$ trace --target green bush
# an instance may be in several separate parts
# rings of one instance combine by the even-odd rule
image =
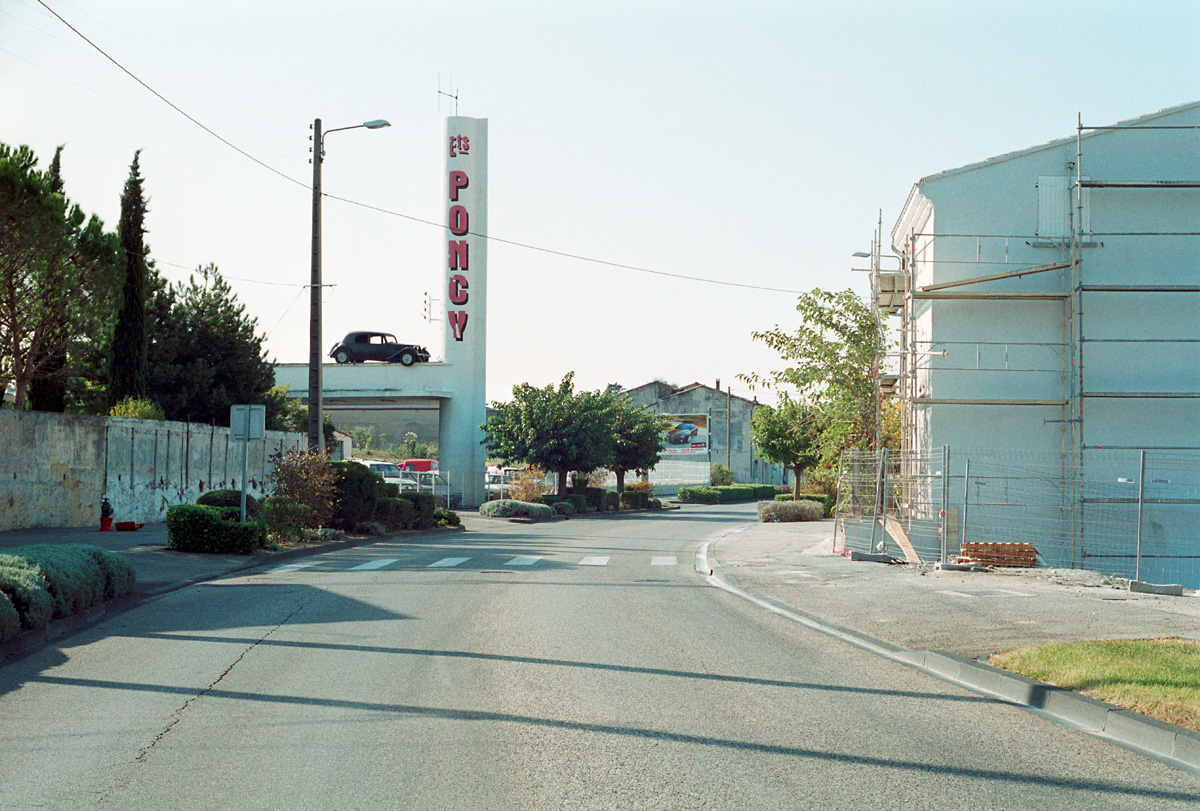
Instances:
[[[133,590],[136,575],[131,564],[119,555],[88,544],[42,544],[9,549],[3,559],[9,572],[36,572],[43,580],[50,599],[53,618],[64,617],[99,603],[108,597],[122,596]],[[26,575],[17,574],[14,579],[20,581],[26,589],[27,608],[34,613],[28,620],[21,613],[22,605],[7,592],[23,623],[37,623],[44,614],[45,600],[31,593],[37,590],[37,583]],[[20,559],[21,563],[13,564],[12,558]]]
[[[587,512],[589,508],[594,511],[601,511],[604,507],[605,488],[597,487],[568,487],[566,498],[572,501],[577,513]],[[582,504],[573,497],[581,496],[583,500]]]
[[[408,498],[398,497],[380,498],[376,512],[376,520],[391,532],[407,529],[411,527],[416,517],[416,511],[412,501]]]
[[[775,485],[755,484],[738,484],[729,486],[716,487],[708,486],[680,488],[676,498],[680,501],[687,503],[700,503],[709,504],[756,500],[764,498],[773,498],[776,493]]]
[[[647,502],[647,494],[643,492],[625,490],[620,495],[620,504],[622,508],[631,509],[645,509]]]
[[[606,511],[611,511],[620,509],[620,494],[615,491],[605,491],[603,499],[603,509]]]
[[[16,636],[21,626],[20,616],[7,595],[0,591],[0,642],[6,641]]]
[[[237,508],[240,513],[241,501],[241,490],[221,489],[206,492],[196,499],[196,505],[226,508]],[[261,511],[261,503],[251,495],[247,494],[246,499],[246,512],[247,518],[257,518]]]
[[[378,502],[380,478],[366,466],[355,462],[335,462],[331,465],[338,474],[335,489],[337,504],[330,521],[333,526],[346,530],[352,530],[357,524],[373,521]]]
[[[654,510],[659,510],[663,509],[663,504],[661,500],[655,497],[651,497],[647,499],[646,505],[647,509]]]
[[[270,497],[262,503],[261,517],[265,524],[268,533],[284,540],[301,540],[303,536],[303,530],[310,513],[309,505],[295,503],[276,497]]]
[[[408,499],[412,502],[415,514],[412,524],[412,529],[426,529],[434,527],[436,522],[436,511],[437,507],[435,496],[431,493],[408,492],[401,496]]]
[[[832,501],[828,495],[824,494],[805,493],[800,495],[800,500],[814,501],[822,505],[824,512],[824,516],[827,517],[831,514]],[[774,500],[778,502],[789,502],[794,500],[793,494],[789,493],[775,495]]]
[[[177,551],[228,554],[252,554],[265,542],[266,525],[259,520],[248,520],[243,525],[239,520],[239,511],[233,509],[184,504],[168,508],[167,521],[168,547]]]
[[[457,513],[451,510],[443,508],[436,508],[434,512],[435,516],[435,525],[440,527],[443,526],[461,526],[461,518]]]
[[[710,467],[710,482],[711,486],[728,486],[733,484],[733,476],[731,471],[727,466],[713,462]]]
[[[499,499],[484,503],[480,508],[480,514],[489,517],[529,517],[534,518],[551,517],[556,514],[554,508],[544,504],[538,504],[510,499]]]
[[[54,605],[45,579],[38,568],[27,560],[9,555],[0,555],[0,590],[18,614],[20,627],[30,629],[46,627],[53,617]]]
[[[354,527],[355,534],[370,536],[381,536],[387,533],[386,529],[381,523],[373,522],[361,522]]]
[[[381,480],[379,488],[379,499],[390,498],[396,498],[400,496],[400,489],[398,484],[382,481]]]
[[[792,501],[759,501],[757,509],[759,522],[782,522],[815,521],[824,518],[824,506],[817,502],[808,500]]]
[[[565,500],[555,502],[550,505],[558,515],[564,515],[568,516],[578,514],[575,505],[570,501]]]

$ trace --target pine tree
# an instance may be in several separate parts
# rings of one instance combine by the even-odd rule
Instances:
[[[144,220],[147,211],[142,178],[139,167],[140,150],[135,153],[121,199],[121,210],[118,233],[124,276],[122,291],[122,302],[113,336],[112,361],[108,395],[111,405],[128,396],[141,398],[146,396],[148,363],[147,356],[146,302],[149,270],[146,255]]]
[[[63,341],[53,345],[52,353],[39,364],[40,371],[30,380],[27,403],[29,409],[61,413],[66,410],[66,383],[65,374],[66,358],[65,335]],[[61,157],[64,146],[58,145],[48,171],[49,190],[51,194],[63,195],[65,186],[61,173]]]

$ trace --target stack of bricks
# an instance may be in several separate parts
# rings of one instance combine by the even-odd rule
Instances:
[[[990,566],[1011,567],[1037,567],[1037,551],[1032,543],[1010,543],[964,542],[961,546],[958,563],[977,563]]]

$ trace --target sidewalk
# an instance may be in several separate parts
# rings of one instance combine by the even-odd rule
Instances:
[[[1176,637],[1200,641],[1200,597],[1188,590],[1182,598],[1129,592],[1127,582],[1087,571],[1039,569],[982,572],[936,571],[930,567],[862,562],[832,553],[833,521],[806,523],[751,524],[720,536],[706,548],[710,581],[766,609],[877,654],[976,691],[1019,704],[1064,725],[1081,730],[1200,775],[1200,734],[1077,694],[1002,671],[983,663],[991,654],[1012,647],[1051,642]]]

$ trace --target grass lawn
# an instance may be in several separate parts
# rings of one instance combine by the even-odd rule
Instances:
[[[1102,641],[1039,645],[1009,650],[993,655],[989,660],[990,664],[1022,675],[1065,688],[1187,728],[1200,732],[1200,642],[1170,638],[1163,639]]]

